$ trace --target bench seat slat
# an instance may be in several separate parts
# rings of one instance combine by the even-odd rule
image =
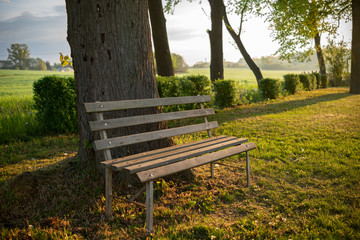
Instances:
[[[85,108],[87,113],[98,112],[103,112],[120,110],[133,109],[152,107],[183,104],[198,103],[210,102],[211,100],[210,95],[204,95],[202,96],[191,96],[171,98],[151,98],[147,99],[127,100],[115,101],[99,102],[85,103]]]
[[[201,144],[211,144],[215,141],[221,141],[226,140],[230,138],[232,139],[236,137],[229,137],[223,135],[215,137],[209,138],[183,144],[180,144],[164,148],[162,148],[146,152],[144,152],[123,157],[106,161],[101,162],[102,165],[106,167],[107,166],[113,165],[127,161],[135,160],[141,158],[153,156],[155,157],[155,155],[168,153],[173,151],[185,149],[189,147],[195,146]]]
[[[256,148],[256,146],[253,142],[248,143],[237,146],[216,152],[204,155],[190,159],[155,168],[143,171],[136,173],[136,174],[141,182],[145,182],[152,181],[158,178],[162,177],[185,170],[199,166],[209,163],[241,153],[247,151],[251,150]]]
[[[90,127],[91,131],[97,131],[111,129],[115,128],[126,127],[144,124],[159,122],[166,121],[183,119],[188,118],[192,118],[196,117],[207,116],[215,114],[214,109],[196,109],[198,110],[193,110],[173,112],[157,114],[145,115],[131,117],[127,117],[112,119],[97,121],[90,121]]]
[[[170,149],[157,154],[152,154],[151,151],[141,157],[133,158],[130,160],[122,161],[118,161],[120,162],[110,165],[116,170],[120,170],[126,167],[151,161],[152,161],[169,157],[186,152],[195,150],[200,149],[204,147],[207,147],[221,143],[223,143],[235,140],[237,138],[223,138],[215,141],[199,143],[200,144],[189,145],[186,147],[179,148],[167,147]],[[166,147],[165,150],[167,149]]]
[[[100,140],[94,141],[94,147],[96,151],[101,150],[110,149],[116,147],[125,146],[133,144],[156,140],[175,136],[192,133],[201,131],[208,130],[218,127],[218,123],[214,120],[213,122],[191,125],[186,126],[149,132],[119,137],[106,139],[107,140]]]
[[[137,158],[133,158],[130,160],[122,161],[118,161],[120,162],[110,165],[116,170],[120,170],[124,168],[132,165],[145,163],[151,161],[159,160],[164,161],[170,157],[170,159],[178,157],[182,153],[196,150],[200,150],[203,148],[213,146],[220,143],[225,144],[229,144],[230,140],[231,141],[237,140],[237,143],[240,144],[248,141],[247,140],[246,138],[238,139],[234,137],[228,137],[230,138],[220,139],[216,141],[206,142],[199,144],[194,145],[190,145],[187,147],[180,148],[168,150],[168,151],[156,154],[152,154],[151,151],[150,153]],[[173,147],[168,147],[171,148]]]
[[[186,151],[187,152],[178,152],[177,154],[170,156],[164,156],[163,158],[157,159],[125,167],[125,171],[126,170],[131,174],[149,169],[158,167],[166,165],[183,160],[199,156],[204,154],[213,152],[230,147],[234,146],[239,145],[243,142],[242,141],[238,139],[234,139],[232,140],[215,144],[209,146],[205,146],[200,148],[195,149]]]

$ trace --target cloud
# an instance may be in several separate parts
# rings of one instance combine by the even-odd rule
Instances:
[[[0,2],[5,2],[10,3],[10,0],[0,0]]]
[[[54,41],[64,39],[66,38],[66,18],[62,16],[58,16],[38,17],[34,15],[29,12],[23,12],[20,16],[6,20],[0,20],[0,42],[9,41],[18,41],[27,42],[43,40],[52,40]]]
[[[7,57],[6,49],[13,43],[23,43],[28,45],[31,52],[31,57],[40,57],[45,60],[49,60],[52,62],[57,60],[59,52],[69,53],[69,48],[66,39],[67,20],[65,14],[54,14],[51,16],[40,17],[26,11],[18,16],[7,20],[0,20],[0,58],[3,59]],[[60,10],[60,6],[55,8]]]

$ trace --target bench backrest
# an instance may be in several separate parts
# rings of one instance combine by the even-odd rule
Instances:
[[[204,96],[174,97],[172,98],[157,98],[133,100],[114,101],[102,102],[85,103],[86,112],[96,114],[96,121],[90,121],[90,127],[91,131],[99,131],[100,135],[100,140],[94,141],[94,147],[96,151],[101,150],[105,150],[105,160],[111,160],[110,148],[126,146],[133,144],[156,140],[186,134],[207,130],[210,138],[211,136],[210,128],[211,129],[218,127],[218,123],[216,121],[208,122],[206,116],[214,114],[214,109],[211,108],[205,109],[202,104],[211,100],[210,96],[206,95]],[[148,132],[139,133],[130,135],[107,138],[106,130],[152,123],[190,118],[195,117],[204,117],[204,123],[184,126]],[[134,109],[168,106],[173,105],[193,104],[197,102],[200,106],[200,109],[180,111],[134,116],[108,119],[104,119],[104,112]]]

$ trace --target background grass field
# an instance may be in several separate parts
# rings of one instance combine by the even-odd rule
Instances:
[[[4,70],[0,69],[0,97],[14,96],[19,97],[32,96],[32,85],[34,81],[44,76],[49,75],[72,76],[74,74],[70,72],[68,73],[53,71],[43,71],[9,70]],[[256,84],[256,80],[252,72],[248,69],[229,68],[225,68],[225,79],[230,79],[245,82],[245,81],[249,84]],[[272,71],[268,70],[263,72],[264,77],[277,78],[282,79],[282,76],[288,73],[299,73],[299,71]],[[182,74],[176,74],[179,76],[196,74],[204,75],[209,77],[210,74],[209,69],[203,68],[189,68],[188,73]]]
[[[70,72],[69,73],[54,71],[46,71],[24,70],[6,70],[0,69],[0,98],[3,97],[13,96],[20,97],[18,96],[25,97],[33,95],[32,90],[32,85],[34,81],[39,79],[47,75],[71,76],[74,74]]]

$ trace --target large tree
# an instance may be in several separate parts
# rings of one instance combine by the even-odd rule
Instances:
[[[212,82],[218,79],[224,79],[223,58],[223,36],[222,32],[223,4],[222,0],[208,0],[210,5],[211,11],[211,30],[207,31],[209,35],[210,41],[210,51],[211,55],[210,66],[210,76]]]
[[[10,50],[9,48],[7,49],[8,53],[8,59],[12,64],[15,68],[24,69],[28,68],[30,56],[30,51],[28,48],[27,44],[23,44],[16,43],[12,44],[11,43]]]
[[[240,24],[238,33],[235,32],[228,19],[227,14],[226,7],[227,6],[223,5],[223,19],[227,30],[235,42],[237,46],[245,61],[254,74],[258,84],[261,79],[263,79],[263,76],[260,69],[257,65],[252,59],[250,55],[247,51],[241,39],[241,35],[244,18],[246,13],[250,7],[249,5],[252,5],[252,3],[248,1],[241,1],[236,4],[235,9],[234,11],[240,15]]]
[[[89,120],[94,118],[85,113],[84,104],[86,102],[132,99],[154,98],[158,97],[157,88],[155,79],[153,57],[150,35],[150,30],[148,14],[148,0],[119,1],[115,0],[94,0],[80,1],[66,0],[66,5],[68,20],[68,41],[70,45],[77,90],[77,99],[79,130],[80,136],[79,157],[85,164],[96,163],[92,150],[88,145],[94,140],[94,136],[89,129]],[[118,152],[112,152],[113,157],[120,156],[147,150],[166,145],[167,140],[150,144],[143,144],[130,148],[123,149]],[[148,131],[158,128],[158,125],[147,125],[142,127]],[[123,130],[125,133],[141,131],[139,127]],[[146,109],[144,113],[158,111],[155,109]],[[132,111],[118,114],[132,115]],[[111,131],[107,137],[112,136]]]
[[[270,20],[275,40],[279,41],[280,47],[277,53],[284,59],[290,60],[295,57],[301,60],[305,60],[315,51],[317,55],[320,73],[326,74],[326,68],[323,53],[321,47],[321,34],[326,33],[335,34],[338,27],[338,15],[334,14],[337,11],[334,11],[338,1],[328,0],[271,0],[271,9],[268,13],[268,20]],[[312,40],[314,43],[314,47],[312,47]]]
[[[352,33],[352,43],[351,56],[352,54],[351,61],[351,75],[350,92],[360,94],[360,28],[359,30],[360,22],[360,1],[356,0],[352,0],[352,22],[353,26]]]
[[[163,76],[174,76],[174,69],[172,63],[171,55],[169,46],[168,41],[166,25],[166,20],[164,16],[163,8],[161,0],[148,0],[150,17],[151,21],[152,37],[155,50],[155,55],[158,75]]]

